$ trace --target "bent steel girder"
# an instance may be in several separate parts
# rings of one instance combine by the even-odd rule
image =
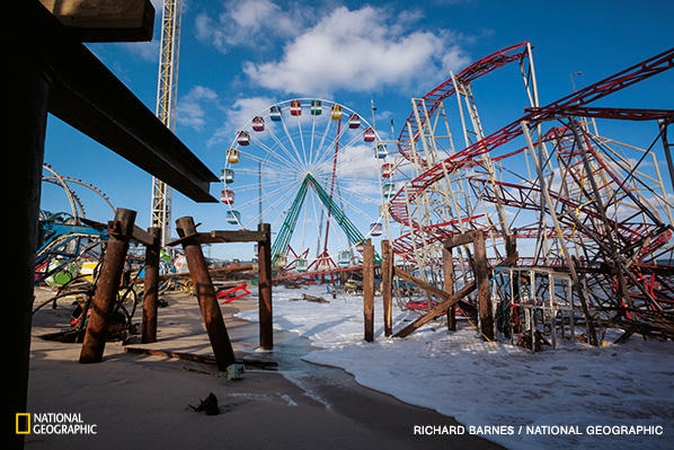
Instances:
[[[523,134],[521,123],[526,122],[529,130],[534,130],[542,123],[557,117],[558,113],[572,107],[578,108],[663,72],[674,67],[674,48],[654,56],[547,105],[539,108],[529,108],[529,112],[517,120],[490,134],[483,139],[467,147],[430,168],[410,181],[407,185],[402,187],[391,200],[390,207],[391,216],[397,221],[413,228],[407,206],[411,203],[428,188],[450,174],[469,167],[478,157],[512,141]]]
[[[463,83],[468,84],[486,74],[515,61],[520,61],[528,56],[529,42],[522,42],[497,51],[473,63],[426,94],[422,99],[418,99],[419,107],[423,102],[423,108],[426,112],[426,117],[432,117],[441,106],[444,99],[457,94],[457,83]],[[409,144],[406,148],[405,143],[411,143],[419,138],[420,126],[424,126],[424,120],[418,121],[413,111],[406,121],[406,125],[401,130],[398,141],[398,148],[401,155],[409,160],[413,158],[409,150]],[[416,159],[420,166],[426,166],[426,161],[417,157]]]

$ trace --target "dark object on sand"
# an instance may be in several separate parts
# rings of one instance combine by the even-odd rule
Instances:
[[[220,413],[220,409],[218,405],[218,401],[216,396],[211,392],[205,399],[201,401],[199,406],[195,407],[191,405],[188,405],[193,411],[198,412],[204,412],[208,415],[217,415]]]

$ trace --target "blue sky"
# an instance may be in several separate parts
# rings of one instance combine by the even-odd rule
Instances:
[[[541,104],[549,103],[571,92],[573,84],[582,87],[674,46],[674,3],[665,0],[629,1],[550,1],[442,0],[414,2],[376,1],[367,3],[347,1],[205,1],[183,0],[176,135],[218,176],[236,131],[254,115],[276,103],[295,98],[325,98],[343,104],[370,120],[372,103],[377,107],[374,121],[382,139],[393,139],[410,113],[410,97],[420,97],[466,65],[497,50],[526,40],[532,43]],[[137,226],[150,226],[151,176],[51,116],[48,123],[45,159],[58,173],[94,184],[106,194],[114,205],[138,211]],[[155,38],[149,43],[86,44],[153,112],[156,100],[161,10],[161,1],[153,0],[156,10]],[[516,119],[524,111],[523,93],[515,84],[495,78],[474,89],[487,134]],[[671,109],[674,103],[674,74],[666,73],[605,100],[606,105]],[[173,195],[173,219],[187,215],[202,223],[200,230],[229,229],[224,220],[226,208],[220,204],[196,204],[175,191]],[[103,200],[81,193],[90,219],[108,221],[113,214]],[[67,210],[55,189],[45,187],[42,208],[53,212]],[[213,184],[211,194],[218,196],[222,185]]]

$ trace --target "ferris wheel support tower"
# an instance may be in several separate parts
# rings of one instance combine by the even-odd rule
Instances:
[[[182,0],[164,0],[162,20],[160,57],[159,66],[156,115],[171,131],[175,131],[175,110],[177,95],[177,85],[180,38],[180,28],[182,4]],[[151,226],[161,229],[161,244],[163,248],[170,239],[172,191],[170,187],[160,179],[153,177],[151,214]]]

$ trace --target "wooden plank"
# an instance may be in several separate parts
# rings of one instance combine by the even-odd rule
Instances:
[[[483,232],[478,230],[472,230],[452,237],[444,241],[443,244],[446,248],[452,248],[458,246],[467,244],[473,242],[475,238],[478,234],[483,234]]]
[[[374,342],[374,248],[369,238],[363,248],[363,287],[364,309],[364,338],[366,342]]]
[[[490,270],[486,255],[486,246],[483,232],[475,235],[473,243],[475,264],[474,271],[477,282],[479,323],[482,335],[489,341],[494,340],[494,325],[489,281],[490,277]]]
[[[441,299],[446,300],[451,296],[443,291],[435,287],[428,284],[423,280],[414,276],[403,270],[397,267],[394,270],[394,274],[402,279],[411,283],[430,294],[435,296]]]
[[[259,332],[259,340],[260,348],[267,350],[272,350],[274,345],[273,336],[273,313],[272,290],[272,274],[273,270],[272,265],[271,246],[271,228],[270,224],[264,223],[258,225],[258,231],[264,235],[265,239],[259,241],[258,246],[258,276],[259,282],[258,286]]]
[[[426,323],[444,313],[452,306],[460,302],[463,297],[477,289],[478,285],[475,281],[466,285],[459,291],[453,294],[449,294],[439,289],[429,285],[422,280],[396,267],[394,270],[396,275],[413,284],[431,294],[444,300],[427,313],[403,329],[393,335],[395,337],[405,337]],[[515,252],[500,263],[496,267],[513,265],[519,255]]]
[[[214,230],[206,233],[199,233],[198,236],[199,242],[203,244],[212,243],[250,242],[261,242],[266,240],[268,236],[265,232],[261,231],[239,230],[224,231],[220,230]]]
[[[150,41],[153,37],[155,10],[150,0],[116,0],[112,1],[96,0],[38,0],[49,11],[65,26],[72,30],[83,42],[117,42]]]
[[[454,292],[454,282],[455,280],[453,258],[451,250],[452,249],[444,248],[442,249],[443,271],[443,290],[451,296]],[[456,331],[456,304],[447,309],[447,323],[449,331]]]
[[[414,331],[435,318],[445,313],[447,309],[458,302],[464,297],[474,291],[477,287],[476,281],[465,286],[456,293],[452,295],[447,299],[438,304],[424,315],[393,335],[395,337],[406,337]]]
[[[382,283],[381,287],[383,303],[384,329],[384,333],[386,337],[391,336],[392,332],[392,294],[394,262],[394,256],[389,240],[383,240],[381,244],[382,246],[382,264],[381,268],[382,274]]]

